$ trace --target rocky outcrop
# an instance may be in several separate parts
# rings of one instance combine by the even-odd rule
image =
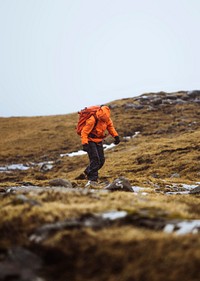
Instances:
[[[165,105],[178,105],[188,103],[200,103],[200,92],[199,90],[196,90],[192,91],[187,91],[189,92],[184,91],[175,93],[167,93],[163,92],[146,94],[137,97],[133,99],[135,101],[132,103],[130,102],[123,105],[126,110],[135,109],[142,109],[147,107],[151,110],[161,107]]]

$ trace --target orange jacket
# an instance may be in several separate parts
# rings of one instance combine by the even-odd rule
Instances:
[[[110,109],[106,106],[102,106],[100,111],[97,112],[97,119],[93,116],[92,116],[87,120],[85,125],[82,130],[81,134],[81,138],[82,144],[87,144],[89,140],[90,141],[97,142],[101,142],[106,136],[105,131],[107,130],[109,134],[113,137],[118,136],[118,134],[113,125],[113,123],[110,117]]]

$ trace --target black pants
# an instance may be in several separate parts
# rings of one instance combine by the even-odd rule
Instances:
[[[103,146],[102,142],[97,143],[93,142],[89,142],[88,145],[89,143],[88,151],[87,151],[90,163],[89,164],[85,170],[85,172],[88,178],[88,180],[97,181],[98,177],[98,170],[104,165],[105,161]]]

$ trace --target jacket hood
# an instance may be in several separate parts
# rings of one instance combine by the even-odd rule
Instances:
[[[109,120],[110,116],[110,110],[108,106],[101,106],[99,110],[97,111],[96,115],[99,120],[106,122]]]

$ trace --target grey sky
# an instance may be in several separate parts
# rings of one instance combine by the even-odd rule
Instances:
[[[25,116],[62,114],[74,112],[87,105],[100,104],[117,99],[136,96],[146,92],[187,90],[200,89],[199,69],[200,63],[200,0],[194,0],[0,0],[0,116]]]

